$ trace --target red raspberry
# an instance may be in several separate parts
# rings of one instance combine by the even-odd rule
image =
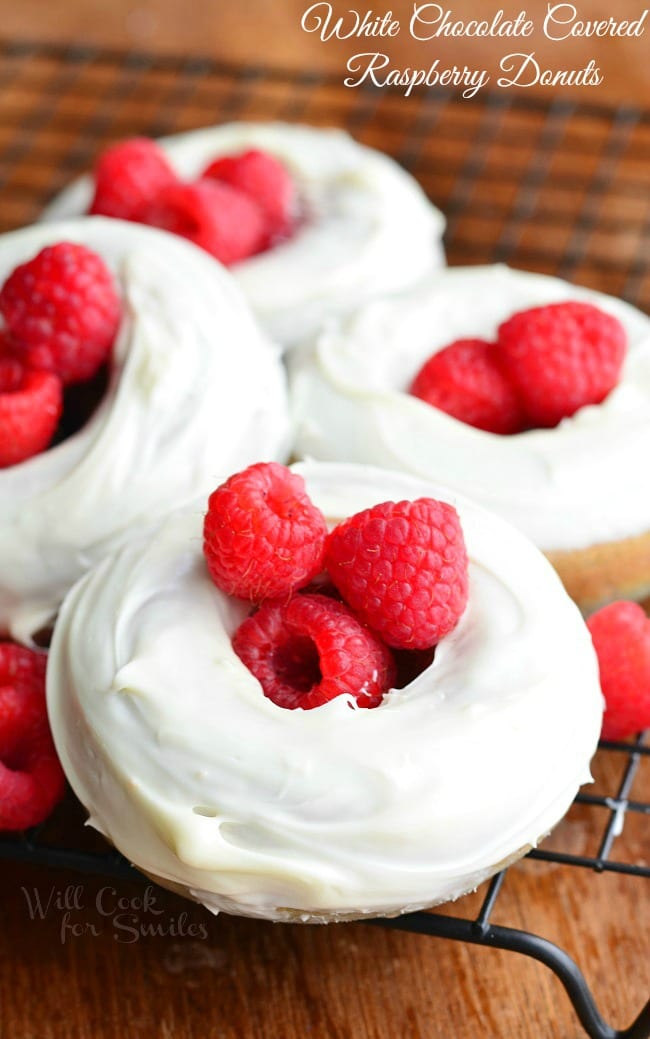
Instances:
[[[367,625],[378,633],[390,647],[408,649],[425,649],[434,645],[455,627],[466,605],[468,596],[468,561],[460,521],[454,508],[436,500],[424,498],[415,501],[387,502],[356,514],[334,528],[326,542],[325,565],[343,598]]]
[[[88,212],[131,221],[141,221],[144,206],[153,199],[162,188],[178,180],[163,151],[155,142],[145,138],[136,137],[119,143],[105,150],[100,157],[95,167],[95,194]]]
[[[20,385],[24,374],[24,364],[19,360],[14,344],[6,330],[0,328],[0,392],[8,392]]]
[[[20,830],[43,822],[63,795],[65,779],[54,748],[48,724],[45,700],[46,656],[7,642],[0,642],[0,830]]]
[[[605,739],[622,739],[650,726],[650,621],[637,603],[619,600],[599,610],[587,621],[599,662],[601,687],[606,703],[602,732]]]
[[[394,684],[395,668],[390,651],[378,638],[358,621],[345,604],[317,594],[297,595],[287,603],[267,602],[252,616],[243,622],[233,637],[233,649],[260,682],[265,695],[280,707],[310,709],[321,705],[342,694],[352,695],[360,707],[378,707],[384,693]]]
[[[0,355],[0,469],[19,463],[44,450],[49,444],[56,430],[62,412],[63,394],[61,381],[55,374],[43,371],[26,369],[11,356]]]
[[[269,598],[289,596],[292,591],[306,584],[321,571],[327,529],[324,517],[308,498],[303,479],[279,463],[256,463],[231,477],[210,495],[204,526],[204,553],[209,571],[215,584],[228,594],[256,602]]]
[[[497,363],[497,348],[494,344],[478,339],[457,340],[435,354],[423,366],[410,387],[410,393],[463,422],[480,429],[499,434],[514,434],[525,428],[525,415],[517,393],[500,370]]]
[[[552,427],[584,406],[602,402],[619,380],[627,346],[625,330],[617,319],[594,306],[583,302],[566,302],[530,309],[516,314],[499,327],[498,340],[504,371],[519,392],[531,424],[538,427]]]
[[[248,196],[226,184],[206,180],[195,183],[177,183],[163,188],[142,212],[145,222],[186,238],[205,250],[225,265],[232,265],[258,252],[265,244],[265,223],[261,210]]]
[[[65,384],[82,381],[91,378],[108,357],[120,323],[121,307],[111,273],[98,255],[80,244],[62,242],[43,249],[36,257],[15,269],[0,289],[0,307],[20,357],[29,367],[46,369],[59,375]]]
[[[216,159],[203,172],[202,177],[223,182],[244,193],[256,202],[265,216],[269,242],[289,234],[297,207],[296,192],[293,180],[283,163],[274,156],[261,150],[253,149],[237,155],[224,156]]]

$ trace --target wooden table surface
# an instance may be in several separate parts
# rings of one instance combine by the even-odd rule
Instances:
[[[387,150],[407,164],[450,218],[449,251],[454,262],[502,260],[568,276],[646,303],[650,300],[647,260],[649,126],[638,114],[605,113],[571,104],[559,93],[550,107],[480,99],[460,106],[438,99],[354,98],[333,80],[313,82],[314,51],[297,51],[290,34],[269,31],[262,48],[250,45],[251,16],[258,16],[256,42],[278,17],[279,4],[224,5],[197,6],[193,29],[182,5],[111,4],[104,24],[91,3],[42,7],[28,0],[3,12],[5,37],[79,39],[80,30],[96,42],[213,53],[221,58],[292,65],[299,77],[233,79],[195,69],[190,82],[175,68],[85,59],[71,67],[58,51],[12,52],[3,55],[0,67],[0,229],[32,221],[50,192],[87,166],[102,143],[133,132],[167,132],[233,116],[298,118],[348,126],[365,142]],[[138,909],[142,887],[53,869],[0,862],[0,1037],[16,1039],[95,1039],[168,1037],[178,1039],[470,1039],[578,1039],[583,1033],[558,981],[546,968],[521,956],[356,924],[305,928],[216,917],[156,889],[154,903]],[[535,931],[564,947],[580,964],[606,1018],[620,1028],[634,1017],[650,993],[650,901],[647,881],[526,860],[509,871],[495,910],[494,922]],[[608,813],[601,809],[575,807],[551,838],[553,848],[594,855]],[[643,100],[647,70],[636,65],[637,47],[618,60],[600,100],[623,99],[631,105]],[[647,818],[629,814],[613,857],[647,864],[650,857]],[[595,761],[596,793],[614,794],[624,764],[620,755],[602,752]],[[631,796],[639,801],[650,797],[650,760],[643,761]],[[445,911],[463,916],[476,911],[482,891]],[[42,920],[35,908],[35,895],[50,906]],[[281,17],[294,17],[297,5],[290,3]]]
[[[61,870],[3,864],[0,903],[0,1035],[9,1039],[153,1039],[303,1039],[478,1039],[579,1039],[583,1034],[560,983],[544,966],[516,954],[355,924],[320,926],[296,926],[211,916],[200,908],[156,888],[148,905],[142,905],[144,885],[89,877]],[[650,942],[647,880],[527,860],[509,869],[492,922],[537,932],[562,946],[580,964],[607,1020],[620,1027],[629,1024],[650,993]],[[584,806],[573,808],[544,846],[580,855],[594,855],[608,813]],[[648,862],[647,819],[630,815],[612,856],[620,861]],[[613,793],[624,765],[620,754],[600,752],[594,764],[595,792]],[[469,917],[475,913],[485,888],[447,908],[446,912]],[[632,799],[650,798],[650,759],[646,759],[632,791]],[[45,914],[39,917],[37,896]]]
[[[438,57],[442,64],[487,68],[496,77],[502,56],[532,50],[544,69],[580,69],[592,59],[605,78],[597,90],[578,86],[573,93],[587,100],[631,100],[650,96],[650,64],[647,59],[649,24],[643,36],[573,36],[557,40],[566,30],[559,24],[549,27],[549,39],[543,28],[549,5],[546,0],[493,0],[465,0],[439,5],[452,13],[455,20],[492,19],[500,8],[509,19],[524,10],[533,24],[532,36],[522,38],[448,37],[426,40],[426,19],[433,19],[435,4],[425,8],[424,0],[396,0],[384,5],[331,0],[333,19],[344,16],[343,33],[350,31],[349,11],[382,16],[390,12],[400,29],[394,37],[331,37],[323,43],[314,28],[316,19],[326,17],[327,3],[320,3],[302,28],[303,15],[314,6],[313,0],[239,0],[192,0],[191,8],[181,0],[69,0],[46,4],[41,0],[3,0],[0,37],[89,42],[169,53],[199,53],[236,62],[273,64],[296,69],[327,68],[343,76],[347,60],[357,52],[388,52],[395,67],[426,67]],[[576,3],[576,21],[634,21],[644,14],[645,5],[635,0],[586,0]],[[415,6],[424,8],[421,21],[411,33],[410,21]],[[531,86],[525,90],[544,94],[553,93],[552,88]],[[558,23],[568,16],[562,9],[557,16]]]

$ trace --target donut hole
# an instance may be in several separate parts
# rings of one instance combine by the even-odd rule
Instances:
[[[32,635],[32,644],[40,649],[49,649],[51,643],[53,632],[53,623],[47,623]]]
[[[428,649],[420,650],[393,650],[393,656],[396,664],[397,674],[394,686],[395,689],[403,689],[411,683],[433,663],[435,656],[435,646]]]
[[[105,363],[91,379],[64,387],[63,411],[54,437],[51,446],[61,443],[81,430],[89,421],[101,403],[107,391],[110,375],[109,363]]]

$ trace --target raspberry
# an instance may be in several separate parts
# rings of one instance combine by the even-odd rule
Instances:
[[[228,594],[258,602],[264,599],[290,595],[292,591],[306,584],[321,571],[327,527],[324,518],[307,496],[303,479],[279,463],[256,463],[231,477],[210,495],[204,526],[204,553],[209,571],[215,584]]]
[[[468,591],[468,562],[462,531],[457,513],[450,505],[431,499],[423,498],[415,501],[389,502],[377,505],[353,516],[334,528],[326,542],[325,565],[343,598],[367,625],[379,634],[390,647],[407,649],[425,649],[434,645],[455,627],[467,603]]]
[[[100,157],[95,167],[95,194],[88,212],[131,221],[141,221],[144,206],[150,202],[162,188],[178,181],[177,177],[160,147],[150,139],[137,137],[126,140],[106,149]]]
[[[457,340],[433,355],[421,369],[410,387],[410,393],[459,420],[474,427],[497,434],[511,434],[521,431],[525,426],[525,415],[517,393],[500,370],[497,363],[497,348],[494,344],[478,339]]]
[[[43,371],[26,369],[11,356],[0,355],[0,469],[19,463],[44,450],[49,444],[56,430],[62,411],[63,394],[61,381],[55,374]]]
[[[579,302],[566,302],[530,309],[516,314],[499,327],[498,340],[503,370],[519,392],[531,424],[540,427],[552,427],[584,406],[601,403],[618,382],[626,351],[626,335],[620,321],[590,304]]]
[[[265,242],[264,218],[260,209],[248,196],[226,184],[206,180],[195,183],[180,183],[169,185],[161,190],[143,211],[144,222],[186,238],[205,250],[225,265],[232,265],[260,251]]]
[[[360,707],[375,708],[394,681],[395,668],[390,651],[378,638],[358,621],[346,605],[317,594],[298,595],[287,603],[267,602],[252,616],[243,622],[233,637],[233,649],[259,681],[266,696],[279,706],[291,709],[300,707],[306,710],[319,706],[342,694],[352,695]]]
[[[91,378],[108,357],[120,323],[121,307],[111,274],[101,258],[83,245],[62,242],[45,248],[33,259],[15,269],[0,289],[0,308],[13,339],[17,353],[28,366],[55,372],[67,384]]]
[[[8,392],[20,385],[24,372],[24,365],[18,358],[15,347],[8,333],[4,329],[0,329],[0,392]]]
[[[65,779],[54,748],[48,724],[45,700],[45,656],[10,643],[0,642],[0,830],[20,830],[43,822],[63,795]]]
[[[602,732],[605,739],[622,739],[650,726],[650,621],[637,603],[619,600],[597,611],[587,621],[599,662],[601,687],[606,703]]]
[[[221,157],[213,161],[202,174],[202,178],[215,179],[241,191],[255,201],[265,216],[269,243],[289,234],[297,206],[295,186],[291,176],[281,161],[267,152],[253,149],[240,154]]]

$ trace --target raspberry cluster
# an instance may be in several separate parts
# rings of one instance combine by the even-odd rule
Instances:
[[[208,252],[225,265],[232,265],[269,248],[291,234],[297,217],[297,194],[293,180],[283,163],[268,153],[255,149],[214,159],[193,182],[181,180],[171,167],[163,151],[155,142],[145,138],[133,138],[110,147],[100,157],[95,168],[95,190],[90,213],[148,224],[185,237]]]
[[[415,377],[409,390],[412,394],[465,423],[496,434],[513,434],[529,428],[550,428],[585,406],[601,403],[616,385],[620,377],[627,347],[625,331],[617,318],[590,304],[572,301],[528,309],[513,316],[500,325],[495,343],[477,339],[456,341],[432,356]]]
[[[21,830],[44,821],[63,795],[65,780],[50,734],[45,703],[45,655],[7,642],[0,642],[0,830]]]
[[[359,707],[376,707],[396,681],[397,663],[393,650],[398,651],[401,672],[409,673],[401,651],[407,651],[423,667],[432,660],[428,651],[455,627],[465,608],[468,595],[468,560],[458,514],[450,505],[431,499],[383,503],[352,516],[328,533],[325,519],[309,498],[302,478],[278,463],[257,463],[232,477],[211,494],[204,522],[204,555],[212,579],[223,592],[253,602],[257,608],[234,633],[233,649],[259,681],[266,696],[282,707],[312,709],[344,693],[353,697]]]
[[[54,437],[63,409],[63,392],[65,387],[90,380],[108,360],[121,318],[121,305],[112,276],[101,257],[82,245],[66,241],[45,248],[33,258],[15,269],[0,288],[0,310],[6,326],[0,335],[0,468],[16,464],[44,450]]]

